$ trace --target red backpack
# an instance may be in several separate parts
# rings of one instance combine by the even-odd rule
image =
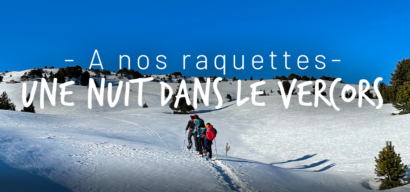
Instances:
[[[211,141],[215,139],[216,135],[216,129],[212,127],[213,128],[209,128],[206,134],[207,138],[207,139]]]

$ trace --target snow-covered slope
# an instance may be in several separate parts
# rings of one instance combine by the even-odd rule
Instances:
[[[143,103],[147,102],[148,108],[143,108],[137,105],[138,85],[131,85],[130,106],[124,107],[124,90],[118,106],[110,108],[106,100],[102,108],[94,101],[92,110],[87,108],[87,88],[82,86],[72,86],[67,89],[75,93],[65,99],[76,103],[74,107],[61,106],[58,94],[56,107],[52,107],[47,99],[44,110],[39,109],[39,91],[37,91],[34,102],[38,114],[4,111],[0,111],[0,159],[13,167],[40,175],[74,191],[191,191],[195,190],[208,191],[367,191],[372,188],[378,188],[374,182],[374,158],[382,148],[387,140],[392,140],[404,163],[410,163],[408,136],[410,132],[408,128],[409,116],[391,116],[394,109],[389,103],[378,110],[364,100],[364,107],[358,108],[356,99],[351,103],[345,103],[338,97],[344,84],[339,84],[335,91],[337,105],[342,109],[338,112],[321,101],[318,108],[299,106],[297,95],[293,96],[288,110],[284,108],[281,96],[277,94],[278,87],[277,80],[266,80],[266,84],[258,88],[267,92],[270,96],[258,97],[256,101],[267,103],[264,107],[253,106],[250,101],[239,107],[234,102],[224,102],[222,109],[215,109],[217,98],[211,93],[210,106],[205,106],[201,103],[195,113],[208,122],[212,123],[218,131],[216,144],[219,160],[207,162],[184,149],[184,129],[189,119],[189,115],[173,115],[168,106],[160,107],[160,84],[153,82],[144,84]],[[22,108],[21,95],[22,84],[10,84],[0,83],[0,92],[6,91],[19,110]],[[236,100],[237,82],[220,82],[218,87],[223,97],[229,93]],[[251,91],[250,84],[258,81],[242,81],[242,97],[250,96]],[[410,186],[404,186],[390,191],[410,191]],[[314,95],[303,98],[305,102],[314,101]],[[231,148],[226,158],[225,151],[226,142]],[[170,83],[174,90],[178,84]],[[32,82],[27,82],[30,91]],[[188,84],[192,89],[194,84]],[[328,88],[331,82],[327,82]]]

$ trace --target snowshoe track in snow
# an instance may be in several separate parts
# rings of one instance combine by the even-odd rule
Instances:
[[[227,183],[230,190],[235,191],[245,192],[252,191],[256,191],[247,185],[249,184],[245,182],[237,175],[236,175],[234,171],[226,165],[224,165],[220,160],[216,160],[214,161],[210,161],[211,164],[214,169],[219,173],[223,180]]]
[[[238,191],[243,192],[256,191],[249,186],[248,187],[248,183],[244,182],[234,171],[226,165],[225,165],[219,160],[215,160],[213,161],[209,160],[210,166],[216,171],[218,179],[223,185],[228,187],[232,191]]]
[[[164,141],[159,134],[154,131],[153,130],[146,127],[144,127],[134,122],[129,121],[125,120],[117,119],[109,117],[103,117],[105,118],[117,121],[119,121],[134,125],[135,125],[144,129],[149,132],[156,137],[167,147],[169,147]]]
[[[204,157],[197,156],[197,154],[196,153],[191,151],[187,151],[187,155],[188,154],[193,158],[201,158],[201,160],[205,162],[209,162],[209,166],[216,174],[216,176],[219,181],[223,186],[227,187],[229,191],[236,191],[245,192],[256,191],[247,184],[249,183],[244,182],[232,169],[222,163],[221,160],[213,160],[209,159],[208,161],[203,158]]]

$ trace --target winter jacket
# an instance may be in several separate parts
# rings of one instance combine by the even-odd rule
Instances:
[[[190,131],[194,129],[195,127],[194,119],[190,120],[189,119],[187,126],[186,125],[186,130],[188,130],[189,128]]]
[[[199,128],[199,129],[197,137],[205,138],[206,134],[206,128],[204,127],[203,127]]]
[[[199,136],[200,138],[200,133],[202,129],[202,132],[205,127],[204,121],[201,119],[195,119],[195,126],[194,133],[196,133],[198,138]]]

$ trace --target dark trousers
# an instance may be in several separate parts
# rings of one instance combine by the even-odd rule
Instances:
[[[190,128],[189,132],[188,133],[188,144],[192,146],[192,139],[191,138],[196,136],[192,133],[194,131]],[[195,141],[195,138],[194,139]]]
[[[211,141],[206,138],[205,137],[204,146],[204,152],[207,153],[209,152],[209,158],[212,158],[212,141]]]
[[[199,147],[196,148],[199,153],[200,151],[201,155],[203,153],[204,145],[204,138],[198,137],[197,138],[197,146]]]

